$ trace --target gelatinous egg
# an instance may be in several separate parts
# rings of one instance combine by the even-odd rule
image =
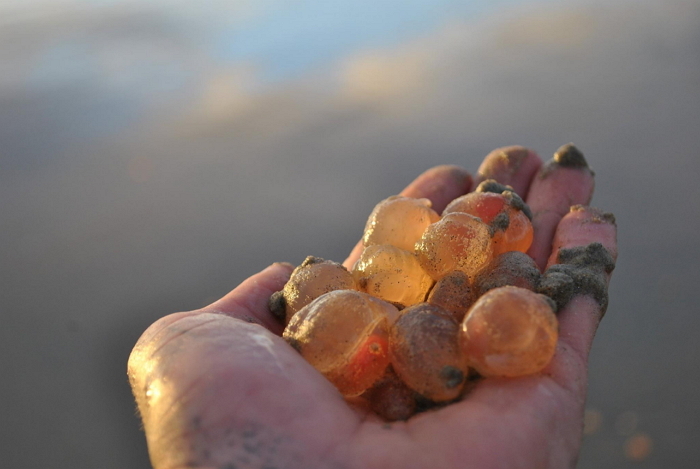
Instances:
[[[373,245],[366,248],[352,269],[352,274],[361,290],[383,300],[404,306],[408,306],[424,301],[427,294],[434,281],[421,266],[413,252],[409,252],[391,245]]]
[[[364,246],[389,244],[408,251],[412,251],[416,242],[420,239],[426,228],[431,224],[439,220],[440,216],[431,208],[431,203],[429,199],[418,199],[400,196],[392,196],[377,204],[369,217],[364,231],[363,242]]]
[[[462,349],[468,360],[470,366],[474,367],[483,377],[514,377],[537,373],[547,365],[554,354],[558,337],[558,323],[550,300],[543,295],[519,287],[507,286],[490,290],[476,301],[465,317],[461,326],[460,341]]]
[[[357,289],[353,276],[341,264],[316,257],[308,256],[303,263],[294,270],[281,293],[283,300],[277,308],[284,308],[285,322],[289,322],[294,314],[320,296],[333,290]]]
[[[464,385],[468,370],[467,363],[460,350],[458,339],[459,323],[453,319],[452,315],[438,307],[427,303],[422,303],[404,309],[399,317],[389,330],[389,353],[392,365],[396,373],[409,387],[428,399],[435,401],[448,401],[458,397]]]
[[[397,308],[391,304],[361,292],[350,290],[337,290],[321,296],[295,314],[283,334],[283,338],[291,345],[315,368],[334,384],[344,396],[353,396],[361,394],[383,375],[389,363],[387,330],[399,314]]]
[[[471,279],[491,260],[492,256],[491,234],[488,226],[479,219],[466,213],[456,212],[445,216],[439,221],[429,226],[420,240],[416,243],[415,250],[421,265],[433,279],[438,280],[449,272],[455,270],[464,271]]]

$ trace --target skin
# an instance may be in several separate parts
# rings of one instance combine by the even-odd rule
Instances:
[[[496,149],[487,155],[478,170],[475,179],[474,188],[483,181],[489,179],[494,179],[505,185],[510,185],[516,193],[525,199],[528,194],[528,190],[532,179],[542,166],[541,158],[533,151],[521,146],[509,146]]]
[[[532,224],[536,234],[528,253],[543,271],[552,250],[554,236],[560,221],[569,211],[571,206],[580,204],[587,205],[592,198],[594,187],[594,177],[592,172],[587,166],[581,167],[568,167],[562,166],[550,160],[547,164],[542,166],[531,182],[526,201],[533,213]]]
[[[152,463],[157,468],[439,468],[574,468],[580,447],[587,378],[587,358],[600,316],[599,305],[589,296],[576,296],[560,313],[560,337],[554,359],[542,373],[517,379],[483,379],[461,401],[439,409],[418,414],[405,422],[386,424],[359,402],[346,402],[334,387],[301,358],[280,336],[282,328],[266,307],[269,295],[282,288],[293,268],[287,264],[274,264],[244,282],[223,298],[200,310],[169,315],[154,323],[141,337],[129,358],[128,373],[144,427]],[[590,223],[584,208],[568,215],[560,209],[570,192],[561,193],[561,184],[536,184],[531,168],[539,165],[537,161],[519,168],[501,168],[509,183],[537,201],[534,213],[561,213],[552,226],[535,235],[539,245],[548,244],[550,249],[537,248],[535,260],[545,265],[552,254],[551,243],[560,248],[599,242],[616,253],[615,229],[612,223]],[[454,166],[440,166],[427,171],[408,186],[402,195],[430,198],[439,213],[450,200],[471,190],[472,180],[466,171]],[[573,177],[568,184],[588,185],[587,179]],[[344,264],[351,265],[360,254],[356,248]],[[587,187],[576,187],[585,194]]]

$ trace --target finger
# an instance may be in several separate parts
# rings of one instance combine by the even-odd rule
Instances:
[[[249,322],[259,324],[276,334],[281,335],[284,326],[271,313],[268,304],[269,298],[273,293],[282,289],[289,278],[294,268],[290,263],[275,263],[259,273],[249,278],[225,296],[203,309],[203,311],[220,313]]]
[[[544,268],[551,251],[553,236],[558,223],[573,205],[585,205],[589,203],[593,193],[594,185],[594,174],[590,169],[582,153],[571,144],[567,144],[558,149],[553,158],[541,168],[532,181],[526,201],[533,214],[534,239],[528,253],[536,262],[540,269]]]
[[[431,200],[433,209],[439,214],[446,206],[453,199],[469,192],[472,186],[472,178],[468,171],[456,165],[441,165],[427,170],[407,186],[400,194],[405,197],[422,198],[427,198]],[[348,257],[342,264],[350,270],[361,254],[364,247],[361,240],[355,246]]]
[[[427,170],[407,186],[400,194],[405,197],[422,198],[427,198],[431,200],[433,209],[438,213],[442,212],[449,202],[459,196],[467,193],[471,190],[472,184],[472,178],[469,172],[465,169],[455,165],[440,165]]]
[[[356,428],[359,416],[348,407],[337,390],[280,338],[257,324],[251,324],[222,314],[192,312],[172,315],[162,319],[149,328],[136,345],[129,359],[128,374],[143,422],[152,464],[157,468],[216,467],[284,467],[286,461],[299,461],[299,467],[315,467],[317,461],[307,459],[301,448],[310,444],[321,451],[336,443],[333,438],[344,438]],[[304,439],[303,445],[293,440],[297,436]]]
[[[500,183],[506,185],[510,185],[518,195],[525,199],[532,180],[535,175],[542,165],[541,158],[533,151],[521,146],[508,146],[494,150],[486,156],[477,173],[475,180],[475,186],[487,179],[494,179]]]
[[[283,327],[272,315],[267,305],[267,301],[272,293],[282,288],[287,280],[293,268],[290,264],[282,263],[276,263],[249,278],[221,299],[200,310],[172,314],[162,318],[150,326],[142,335],[133,350],[129,360],[129,374],[137,401],[139,396],[147,394],[143,387],[133,381],[148,381],[140,378],[146,362],[157,354],[163,355],[160,344],[166,344],[174,337],[174,333],[178,331],[183,334],[189,331],[194,326],[188,325],[192,318],[200,317],[205,313],[211,314],[209,320],[213,321],[217,316],[234,318],[248,323],[257,324],[264,327],[277,335],[281,334]],[[132,370],[140,372],[135,374],[132,380]]]
[[[547,263],[547,267],[557,263],[559,251],[564,248],[579,246],[585,246],[593,242],[600,242],[609,252],[617,260],[616,222],[613,214],[595,208],[582,205],[573,205],[558,224],[552,246],[552,252]]]
[[[585,393],[585,376],[587,359],[596,330],[605,306],[596,292],[581,291],[558,313],[559,325],[559,343],[552,365],[553,377],[563,384],[584,387],[581,391]],[[599,242],[611,255],[614,261],[617,256],[616,225],[613,216],[593,208],[579,206],[573,208],[558,225],[554,239],[554,251],[549,261],[549,266],[557,262],[558,255],[562,250],[587,246]],[[606,288],[610,280],[612,267],[607,271],[601,268],[596,271]]]

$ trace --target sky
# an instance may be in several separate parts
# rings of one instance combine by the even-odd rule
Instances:
[[[10,107],[18,101],[31,103],[25,106],[26,117],[13,118],[6,128],[29,128],[23,118],[31,122],[44,137],[35,149],[28,145],[25,136],[17,151],[26,155],[22,162],[10,154],[9,166],[30,164],[46,147],[64,144],[79,127],[85,139],[97,138],[133,125],[150,112],[161,110],[168,112],[170,103],[187,99],[209,80],[212,69],[228,69],[245,72],[244,80],[236,78],[245,93],[261,93],[320,70],[328,69],[361,51],[389,47],[427,35],[451,22],[473,21],[480,16],[523,1],[513,0],[463,2],[454,0],[387,2],[364,0],[353,2],[293,1],[225,2],[217,0],[193,3],[180,1],[51,1],[35,0],[20,2],[4,0],[0,6],[0,99]],[[49,115],[36,116],[29,110],[48,100]],[[60,114],[62,119],[49,119]]]

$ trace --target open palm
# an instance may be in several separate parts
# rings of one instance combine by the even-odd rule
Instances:
[[[201,310],[170,315],[154,323],[140,338],[129,360],[129,377],[144,424],[152,464],[157,468],[505,468],[561,468],[574,467],[580,446],[587,377],[586,372],[588,352],[602,312],[592,296],[576,296],[559,314],[560,338],[552,363],[540,374],[514,379],[482,379],[461,402],[417,415],[405,422],[386,423],[365,408],[360,400],[349,402],[280,337],[282,328],[266,307],[270,294],[281,289],[293,270],[289,264],[275,264],[248,279],[223,298]],[[569,212],[569,206],[589,203],[593,189],[592,174],[585,165],[549,163],[544,169],[538,156],[522,148],[512,147],[492,152],[481,166],[478,179],[493,178],[512,186],[528,202],[534,213],[535,240],[529,252],[541,268],[554,261],[558,249],[600,242],[615,256],[616,246],[614,221],[594,209],[582,208]],[[401,193],[410,197],[429,197],[439,213],[449,201],[471,190],[472,179],[466,171],[454,166],[440,166],[425,172]],[[356,247],[345,263],[348,267],[358,257],[361,247]]]

